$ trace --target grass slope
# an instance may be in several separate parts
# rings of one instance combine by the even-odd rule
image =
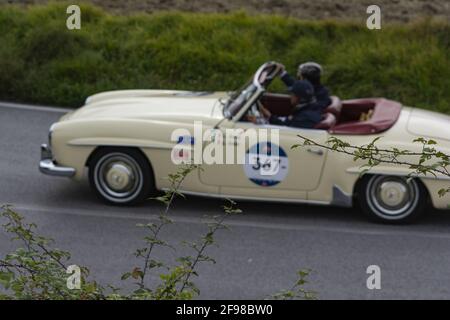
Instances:
[[[0,99],[63,106],[80,106],[87,96],[100,91],[120,89],[155,88],[198,90],[231,90],[240,86],[264,61],[273,60],[283,62],[293,73],[298,62],[314,60],[324,64],[326,72],[324,81],[333,93],[343,98],[382,96],[401,101],[405,104],[450,113],[450,74],[449,43],[450,25],[440,22],[424,21],[400,25],[385,25],[381,31],[370,31],[363,25],[355,22],[319,21],[304,21],[276,16],[255,16],[242,13],[224,14],[161,13],[121,16],[115,16],[89,5],[82,6],[82,30],[72,31],[66,29],[66,6],[61,3],[25,9],[11,6],[0,7]],[[278,81],[272,89],[283,90],[282,84]]]

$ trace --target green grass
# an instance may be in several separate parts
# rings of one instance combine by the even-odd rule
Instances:
[[[424,21],[402,25],[385,25],[381,31],[371,31],[356,22],[316,21],[303,21],[276,16],[254,16],[243,13],[222,14],[155,13],[150,15],[114,16],[90,5],[82,5],[82,30],[68,31],[65,26],[66,7],[60,3],[23,9],[12,7],[0,7],[0,99],[63,106],[80,106],[87,96],[100,91],[120,89],[151,88],[198,90],[231,90],[240,86],[264,61],[273,60],[282,62],[293,72],[300,61],[315,60],[325,65],[324,81],[334,94],[344,98],[383,96],[400,101],[405,104],[450,113],[450,54],[449,43],[450,25],[431,21]],[[278,81],[272,89],[283,90],[282,84]]]

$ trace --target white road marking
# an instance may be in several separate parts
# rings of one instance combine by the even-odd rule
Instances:
[[[235,218],[231,218],[225,223],[230,226],[259,228],[277,230],[315,232],[319,231],[346,234],[377,236],[389,236],[416,237],[440,239],[450,240],[450,234],[444,233],[429,233],[422,231],[412,231],[396,229],[392,230],[372,229],[374,230],[364,229],[354,229],[346,227],[335,227],[286,223],[253,221],[243,219],[243,215]],[[69,215],[109,218],[144,220],[157,220],[158,214],[141,214],[127,213],[111,210],[106,211],[101,210],[89,209],[51,208],[53,207],[22,205],[15,205],[12,207],[18,211],[24,211],[38,213],[64,214]],[[175,222],[201,225],[205,220],[201,217],[189,217],[172,214],[171,217]]]
[[[74,110],[75,109],[68,108],[52,107],[33,105],[22,104],[6,102],[1,102],[0,100],[0,107],[7,108],[18,109],[32,111],[52,112],[61,113],[66,113]]]

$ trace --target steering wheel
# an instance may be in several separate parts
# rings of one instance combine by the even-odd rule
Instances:
[[[256,123],[259,124],[268,124],[269,122],[263,115],[261,111],[260,110],[262,106],[261,102],[258,99],[258,101],[254,103],[251,107],[249,111],[249,115],[255,116],[257,120]]]

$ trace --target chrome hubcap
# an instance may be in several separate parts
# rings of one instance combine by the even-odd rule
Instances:
[[[128,191],[133,186],[135,179],[132,169],[124,163],[113,163],[106,171],[105,177],[107,185],[116,191]]]
[[[143,181],[142,171],[136,161],[131,157],[125,154],[119,153],[112,153],[101,158],[96,166],[95,181],[100,192],[104,196],[108,199],[115,202],[125,202],[130,200],[137,195],[142,187]]]
[[[379,190],[379,196],[383,203],[391,207],[395,207],[400,205],[404,202],[408,195],[408,191],[406,187],[402,183],[396,182],[385,182],[380,185]]]

